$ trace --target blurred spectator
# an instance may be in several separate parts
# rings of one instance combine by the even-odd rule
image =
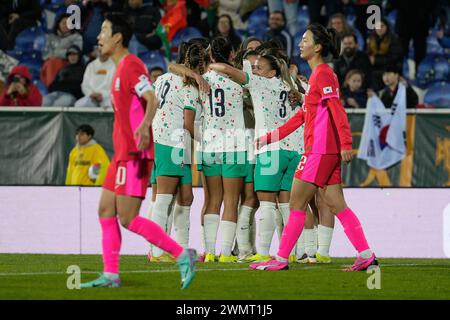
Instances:
[[[116,70],[116,66],[112,60],[106,56],[99,54],[98,47],[95,51],[98,56],[95,60],[91,61],[87,66],[85,70],[81,87],[84,96],[75,102],[75,107],[101,107],[106,108],[111,107],[110,94],[112,79]]]
[[[386,108],[391,108],[393,102],[397,93],[398,87],[400,80],[400,70],[397,66],[388,65],[385,69],[382,76],[385,87],[382,91],[380,95],[382,101]],[[418,96],[414,89],[406,83],[404,83],[406,87],[406,108],[415,108],[418,103]]]
[[[403,53],[398,37],[390,31],[389,24],[386,19],[382,18],[380,23],[368,39],[367,48],[370,61],[372,65],[372,86],[375,90],[379,90],[383,87],[382,76],[385,67],[388,65],[394,66],[401,70],[403,59]]]
[[[143,0],[128,0],[125,8],[125,12],[128,16],[132,17],[134,34],[140,43],[147,47],[148,50],[159,50],[162,46],[162,42],[159,36],[155,33],[158,23],[160,22],[161,18],[159,7],[154,4],[151,5],[147,3],[144,5]]]
[[[263,37],[264,41],[271,40],[277,41],[286,52],[289,57],[291,56],[292,52],[292,44],[293,40],[289,33],[285,29],[286,21],[284,13],[280,11],[275,11],[269,14],[269,29]]]
[[[358,49],[357,36],[353,33],[344,35],[341,44],[341,53],[339,57],[334,64],[334,69],[339,79],[340,84],[343,84],[345,78],[348,71],[354,69],[358,69],[362,71],[365,76],[364,79],[363,88],[369,88],[372,75],[372,66],[369,59],[368,54]]]
[[[236,33],[234,29],[233,23],[230,16],[225,14],[220,16],[219,15],[215,31],[215,36],[222,36],[228,39],[232,45],[234,51],[237,51],[241,43],[241,39]]]
[[[310,20],[311,23],[315,22],[319,22],[323,25],[327,25],[327,18],[337,12],[342,12],[341,2],[336,0],[307,0]]]
[[[343,2],[352,2],[352,7],[354,8],[354,12],[356,19],[354,23],[354,27],[358,29],[365,40],[366,40],[368,35],[367,33],[368,27],[367,29],[367,24],[368,18],[374,13],[371,11],[367,12],[368,7],[371,5],[376,5],[382,9],[383,2],[388,2],[390,1],[378,0],[343,0]]]
[[[438,30],[436,34],[438,41],[442,47],[446,49],[450,48],[450,6],[447,5],[447,6],[440,8]]]
[[[15,45],[15,39],[19,33],[26,29],[37,25],[37,21],[41,18],[40,0],[8,0],[6,1],[1,1],[0,6],[0,23],[7,35],[8,45],[8,49],[13,49]]]
[[[162,67],[156,66],[157,67],[153,67],[150,71],[150,75],[151,83],[155,83],[158,77],[164,74],[165,73]]]
[[[396,30],[402,45],[404,55],[407,56],[409,51],[409,45],[411,40],[413,41],[414,49],[414,59],[417,67],[426,54],[426,49],[427,45],[426,40],[430,29],[433,25],[433,15],[436,11],[437,5],[437,0],[416,1],[412,6],[411,3],[407,1],[392,0],[391,2],[392,8],[397,9],[396,26]]]
[[[9,75],[13,67],[17,65],[19,61],[3,52],[4,51],[0,50],[0,95],[3,91],[3,89]]]
[[[81,33],[83,37],[83,54],[93,55],[94,46],[97,44],[97,37],[100,32],[101,28],[104,18],[104,14],[117,8],[111,0],[83,0],[82,15],[83,20],[82,24]]]
[[[287,29],[292,37],[296,37],[295,36],[298,30],[297,26],[297,22],[298,8],[299,0],[268,0],[268,7],[270,13],[278,11],[283,11],[286,18],[286,23]]]
[[[43,106],[73,106],[76,100],[82,97],[81,84],[83,80],[84,68],[81,58],[81,51],[79,47],[75,46],[71,46],[67,52],[67,56],[68,64],[59,71],[55,79],[48,89],[49,94],[44,97]]]
[[[252,36],[247,38],[242,42],[240,50],[254,50],[262,44],[263,42],[262,40],[256,37],[255,37]]]
[[[48,87],[54,80],[59,70],[67,64],[66,53],[69,47],[75,45],[82,49],[83,41],[82,36],[75,30],[70,30],[67,26],[67,20],[71,15],[66,13],[59,16],[56,21],[54,28],[54,32],[52,34],[48,34],[45,47],[43,51],[43,60],[45,61],[41,69],[41,81]]]
[[[78,127],[76,131],[76,141],[77,143],[70,153],[66,176],[66,185],[95,185],[99,186],[103,184],[107,169],[110,163],[108,156],[102,146],[93,139],[95,132],[91,126],[86,124]]]
[[[337,13],[332,15],[330,19],[328,24],[328,28],[333,28],[336,32],[337,37],[337,41],[342,41],[343,37],[348,34],[354,33],[353,29],[350,27],[345,16],[341,13]]]
[[[245,1],[243,0],[219,0],[218,3],[217,14],[219,17],[226,14],[226,15],[230,16],[233,25],[235,29],[240,30],[245,30],[247,27],[247,23],[243,21],[239,12],[242,5]]]
[[[363,87],[364,74],[359,70],[354,69],[349,71],[346,75],[342,91],[342,96],[343,104],[345,108],[365,108],[367,100],[367,91]]]
[[[23,65],[18,65],[13,68],[10,73],[7,80],[7,86],[4,91],[0,99],[0,106],[41,106],[42,102],[42,96],[37,87],[32,83],[32,79],[31,75],[27,66]]]
[[[188,26],[197,28],[205,37],[213,36],[213,33],[216,19],[215,14],[215,10],[207,10],[204,5],[199,5],[206,1],[192,0],[186,0],[187,16],[187,22]],[[173,0],[168,2],[178,2]]]

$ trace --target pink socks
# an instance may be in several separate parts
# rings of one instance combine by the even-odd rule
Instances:
[[[99,218],[102,230],[102,246],[103,254],[104,272],[119,274],[119,262],[121,242],[121,233],[117,217],[112,217],[110,218]]]
[[[306,212],[304,211],[291,210],[290,213],[287,225],[284,227],[277,256],[287,260],[304,227],[305,222],[306,218]]]
[[[340,221],[348,238],[356,250],[360,253],[370,248],[366,239],[360,222],[357,217],[351,209],[347,208],[341,212],[335,215]]]
[[[172,256],[177,257],[182,253],[183,249],[180,245],[171,238],[159,225],[154,222],[140,216],[136,216],[130,223],[128,227],[129,230],[142,236],[149,242],[154,245],[171,254]]]

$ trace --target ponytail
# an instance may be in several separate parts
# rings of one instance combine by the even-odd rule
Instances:
[[[205,51],[201,45],[197,44],[192,44],[187,48],[185,56],[185,66],[190,69],[196,71],[200,74],[203,74],[205,72],[206,64],[206,55]],[[196,83],[195,79],[189,77],[185,77],[183,81],[184,85],[189,86],[193,86],[198,88],[198,84]]]
[[[335,30],[330,28],[331,29],[327,29],[319,23],[312,23],[307,28],[313,35],[314,43],[322,45],[321,56],[325,58],[331,55],[335,59],[339,57],[340,49],[340,43]]]

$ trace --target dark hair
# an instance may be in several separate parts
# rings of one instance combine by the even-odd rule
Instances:
[[[203,47],[199,43],[189,45],[186,51],[185,57],[185,61],[184,63],[186,67],[192,70],[198,69],[198,74],[204,74],[207,62],[207,53]],[[196,83],[195,79],[189,77],[185,77],[183,81],[185,85],[191,85],[197,87],[197,83]]]
[[[180,44],[178,50],[178,54],[176,62],[178,64],[184,64],[185,62],[185,58],[186,52],[190,45],[194,44],[198,44],[199,45],[206,50],[209,46],[210,44],[209,39],[203,37],[199,37],[197,38],[193,38],[186,42],[184,41]]]
[[[211,55],[215,62],[230,64],[228,60],[233,50],[233,47],[230,41],[226,38],[222,36],[219,36],[214,38],[211,43]]]
[[[122,34],[122,46],[127,49],[129,42],[133,34],[133,29],[131,21],[128,16],[122,13],[116,12],[109,12],[105,14],[105,20],[107,20],[111,23],[112,27],[112,35],[118,33]]]
[[[64,14],[59,15],[55,21],[53,31],[54,34],[58,34],[57,33],[59,29],[59,25],[61,21],[65,18],[69,18],[71,15],[67,13],[62,13]],[[68,32],[75,32],[75,30],[71,30]]]
[[[286,16],[284,12],[282,11],[277,10],[275,11],[270,12],[270,15],[269,16],[273,14],[281,14],[283,18],[285,26],[286,24]]]
[[[154,66],[156,67],[151,68],[150,73],[154,71],[158,71],[158,70],[164,73],[164,69],[163,68],[159,66]]]
[[[224,17],[226,17],[228,20],[230,25],[229,36],[230,36],[235,33],[235,31],[232,19],[231,19],[230,15],[226,14],[221,14],[221,15],[217,17],[217,21],[215,31],[215,35],[218,36],[220,35],[220,33],[218,29],[219,20]]]
[[[255,55],[258,56],[259,54],[256,50],[252,50],[248,49],[250,50],[239,50],[236,54],[236,56],[234,60],[234,67],[240,69],[242,69],[243,65],[243,60],[244,60],[249,56]]]
[[[247,47],[249,43],[253,41],[257,41],[261,43],[259,44],[263,44],[263,41],[260,39],[256,37],[252,36],[250,36],[241,43],[240,50],[247,50]]]
[[[76,134],[80,133],[81,132],[85,133],[90,136],[93,137],[95,133],[95,130],[91,126],[87,124],[82,124],[84,125],[80,125],[76,130]]]
[[[330,54],[334,59],[338,58],[340,50],[340,44],[336,35],[336,31],[333,29],[327,29],[319,23],[311,23],[307,28],[313,35],[313,39],[315,44],[319,44],[323,47],[320,53],[322,57],[327,58]]]
[[[184,64],[185,60],[185,57],[188,46],[189,48],[189,43],[182,41],[178,48],[178,53],[176,61],[177,64]]]
[[[346,33],[341,37],[342,41],[346,38],[348,37],[352,37],[354,40],[356,44],[358,44],[358,40],[356,34],[352,32],[350,33]]]
[[[276,76],[281,78],[284,83],[289,86],[291,90],[296,90],[293,82],[289,72],[288,64],[285,59],[277,55],[278,54],[277,50],[269,49],[260,53],[260,58],[266,59],[269,63],[272,69],[276,71]]]

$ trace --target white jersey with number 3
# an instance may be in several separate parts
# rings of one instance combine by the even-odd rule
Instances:
[[[289,101],[289,94],[290,88],[280,79],[276,77],[270,78],[263,77],[256,75],[247,73],[247,82],[244,86],[249,89],[253,102],[255,117],[255,138],[262,136],[274,130],[282,125],[296,112],[292,110]],[[294,132],[281,141],[254,151],[258,154],[279,149],[293,151],[297,151],[300,137],[298,133]]]

